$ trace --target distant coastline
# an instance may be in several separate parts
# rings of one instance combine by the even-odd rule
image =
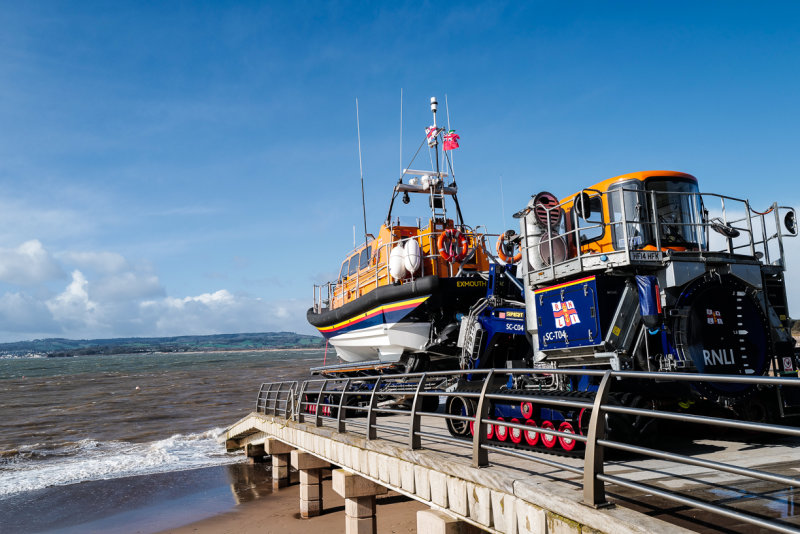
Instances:
[[[157,353],[194,353],[246,351],[295,350],[324,348],[324,341],[321,337],[290,332],[266,332],[257,333],[222,334],[201,336],[184,336],[149,338],[124,338],[81,340],[54,338],[0,344],[0,356],[13,356],[38,355],[50,357],[96,356],[120,354]]]

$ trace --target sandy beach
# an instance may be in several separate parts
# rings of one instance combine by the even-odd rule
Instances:
[[[345,533],[344,499],[332,490],[330,478],[323,480],[323,502],[324,510],[321,516],[302,520],[299,515],[299,486],[295,484],[271,494],[265,498],[239,504],[230,511],[179,527],[162,531],[163,534],[301,534],[309,532],[323,532],[327,534]],[[376,507],[378,531],[382,533],[416,533],[416,511],[427,509],[425,505],[399,494],[391,492],[376,499]]]

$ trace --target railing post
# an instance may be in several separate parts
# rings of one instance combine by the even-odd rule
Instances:
[[[293,408],[294,394],[292,394],[296,391],[297,383],[298,382],[294,381],[289,384],[289,389],[284,407],[284,418],[289,420],[290,404],[291,402],[292,406],[292,411],[293,413]]]
[[[307,380],[303,382],[299,392],[297,396],[297,402],[296,406],[297,410],[297,420],[300,424],[305,422],[305,417],[304,408],[308,408],[304,404],[303,396],[305,395],[305,391],[307,387],[308,382]]]
[[[482,467],[488,465],[488,451],[482,447],[486,441],[486,433],[484,430],[484,425],[481,421],[489,416],[488,414],[490,402],[485,398],[486,393],[492,382],[494,374],[493,368],[488,374],[483,385],[480,396],[475,415],[472,458],[473,467]]]
[[[344,402],[351,380],[352,379],[348,378],[345,383],[344,387],[340,395],[338,411],[337,416],[337,431],[343,434],[346,430],[346,424],[344,420],[343,414],[344,410],[343,411]]]
[[[268,413],[268,409],[269,397],[274,385],[274,383],[270,383],[264,397],[264,412],[262,412],[266,415]]]
[[[256,413],[260,413],[260,409],[261,399],[264,387],[267,384],[263,383],[262,383],[259,389],[259,390],[256,403]]]
[[[764,263],[768,265],[771,264],[771,261],[769,252],[768,241],[765,216],[763,214],[759,214],[759,218],[762,231],[762,236],[764,251]],[[780,227],[776,227],[776,231],[780,234]]]
[[[323,394],[328,381],[326,378],[320,388],[316,404],[315,415],[315,427],[322,427],[321,411],[320,407],[321,399],[323,398]]]
[[[411,411],[411,422],[409,428],[409,447],[413,450],[421,449],[421,437],[417,434],[420,430],[421,417],[418,413],[421,403],[422,403],[420,393],[424,389],[424,385],[426,381],[427,373],[424,373],[421,377],[415,393]]]
[[[377,433],[375,428],[376,416],[375,408],[377,403],[377,397],[376,392],[380,385],[382,377],[378,376],[375,383],[370,397],[370,401],[367,414],[367,420],[366,439],[371,440],[376,439]]]
[[[601,406],[607,402],[610,389],[612,375],[609,369],[604,374],[596,394],[591,414],[587,437],[584,462],[583,502],[588,505],[596,507],[601,507],[608,504],[605,497],[604,483],[597,479],[597,475],[602,474],[604,469],[604,449],[596,443],[598,439],[605,439],[606,430],[604,413]]]
[[[782,237],[783,237],[779,209],[777,202],[772,203],[772,207],[774,214],[776,229],[776,233],[775,238],[777,238],[778,250],[780,261],[780,266],[785,269],[784,253],[784,249]]]
[[[277,416],[278,407],[278,403],[280,398],[280,395],[283,389],[284,383],[280,382],[277,389],[274,394],[272,400],[272,404],[271,411],[272,415]]]
[[[746,213],[746,218],[750,242],[750,246],[751,256],[755,256],[755,240],[753,232],[751,214],[750,205],[748,200],[744,201]]]

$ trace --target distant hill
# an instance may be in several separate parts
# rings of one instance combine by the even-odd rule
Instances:
[[[267,333],[248,333],[199,336],[185,336],[154,338],[125,338],[82,340],[75,340],[56,338],[0,344],[0,354],[11,354],[18,355],[31,353],[44,354],[55,357],[81,355],[95,355],[152,352],[185,352],[196,351],[274,349],[287,348],[315,348],[324,346],[322,337],[286,332],[269,332]]]

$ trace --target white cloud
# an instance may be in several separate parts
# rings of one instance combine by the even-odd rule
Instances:
[[[32,285],[63,277],[64,273],[50,254],[44,248],[41,242],[37,240],[29,240],[12,249],[6,249],[0,248],[0,281],[16,285]]]
[[[304,330],[307,303],[294,300],[279,302],[272,302],[244,295],[235,295],[224,289],[215,292],[182,298],[168,298],[146,301],[141,304],[142,316],[155,324],[156,335],[207,334],[255,331],[288,330],[293,331]]]
[[[63,292],[46,302],[47,307],[55,320],[66,329],[71,328],[81,331],[87,328],[94,328],[98,326],[97,304],[90,300],[88,290],[89,283],[79,269],[72,272],[72,280]]]
[[[273,302],[247,295],[235,294],[226,289],[183,297],[169,297],[157,274],[146,264],[136,265],[119,253],[107,251],[62,251],[52,254],[37,240],[32,240],[10,249],[0,249],[0,281],[9,287],[0,298],[0,341],[13,341],[38,337],[92,338],[226,333],[252,331],[286,330],[312,332],[305,320],[307,302],[298,300]]]

